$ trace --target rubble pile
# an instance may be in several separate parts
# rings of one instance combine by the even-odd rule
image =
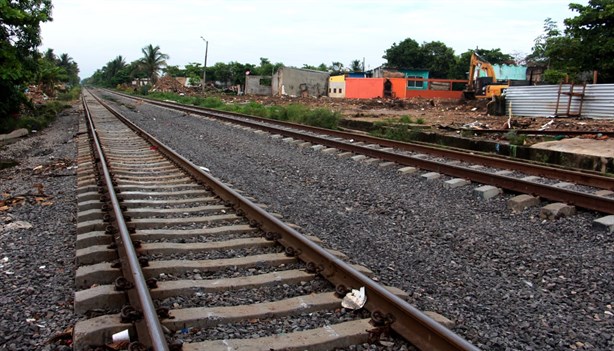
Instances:
[[[49,99],[48,95],[44,93],[41,87],[37,85],[29,85],[25,93],[26,97],[34,104],[41,104],[45,103],[45,101]]]
[[[181,93],[186,94],[189,90],[184,86],[177,80],[173,77],[169,76],[164,76],[159,79],[150,91],[155,92],[168,92]]]

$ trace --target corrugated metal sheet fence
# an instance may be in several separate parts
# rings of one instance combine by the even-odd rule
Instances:
[[[555,115],[558,100],[558,111],[559,115],[563,115],[567,112],[570,96],[562,93],[569,93],[571,85],[567,84],[562,86],[561,91],[560,99],[558,99],[559,93],[559,85],[531,86],[513,86],[508,88],[506,95],[507,111],[509,111],[511,103],[512,114],[517,116],[538,117],[550,117]],[[582,107],[581,116],[589,118],[607,118],[614,119],[614,84],[587,84]],[[573,96],[571,102],[570,113],[576,113],[579,111],[580,100],[580,96]],[[573,92],[577,93],[582,91],[582,85],[575,85]]]

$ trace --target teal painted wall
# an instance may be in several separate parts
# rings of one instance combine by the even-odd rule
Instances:
[[[429,71],[427,70],[419,70],[401,69],[400,72],[404,73],[405,77],[416,77],[426,79],[430,78],[429,77]],[[426,90],[428,86],[428,82],[416,82],[410,81],[409,80],[407,89],[418,90]]]
[[[498,81],[505,80],[527,80],[526,75],[527,67],[523,66],[505,65],[498,65],[494,64],[493,68],[495,72],[496,78]],[[480,78],[486,76],[485,72],[478,70]]]

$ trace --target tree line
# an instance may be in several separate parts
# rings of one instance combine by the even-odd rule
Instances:
[[[48,95],[54,94],[56,84],[61,83],[71,86],[79,85],[79,69],[77,63],[66,53],[56,56],[51,48],[44,53],[38,52],[37,47],[41,44],[40,33],[40,23],[51,21],[52,0],[30,0],[12,1],[0,0],[0,119],[15,115],[19,112],[21,108],[29,103],[25,96],[25,92],[29,85],[37,85]]]
[[[159,46],[154,47],[150,44],[142,49],[143,57],[127,64],[125,58],[120,55],[108,62],[90,77],[84,80],[84,84],[88,84],[106,87],[115,87],[122,84],[129,84],[135,79],[148,77],[154,84],[159,77],[159,72],[175,77],[189,77],[193,85],[200,85],[204,70],[203,64],[196,62],[188,63],[182,69],[177,65],[167,65],[166,61],[169,56],[160,52]],[[261,57],[259,64],[242,63],[235,61],[227,63],[219,62],[206,68],[207,81],[218,81],[233,84],[244,84],[246,73],[261,76],[271,76],[280,68],[285,66],[282,62],[273,63],[267,58]],[[355,72],[362,71],[362,64],[360,60],[353,60],[347,68],[340,62],[332,62],[330,66],[323,63],[318,66],[304,64],[301,68],[331,72],[334,74],[348,71]]]

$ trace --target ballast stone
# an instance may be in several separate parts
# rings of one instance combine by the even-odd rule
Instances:
[[[455,327],[455,323],[453,321],[438,313],[433,311],[424,311],[423,313],[432,319],[445,327],[449,329],[451,329]]]
[[[604,229],[609,233],[614,233],[614,215],[607,215],[609,216],[602,217],[597,219],[593,221],[593,227],[597,228],[598,229]]]
[[[515,212],[521,212],[525,209],[531,207],[539,205],[540,201],[539,197],[535,197],[527,194],[522,194],[512,198],[507,201],[508,208]]]
[[[553,203],[543,207],[540,212],[540,218],[545,219],[557,219],[563,217],[567,217],[572,215],[576,213],[576,210],[575,206],[570,205],[563,203]]]
[[[502,170],[498,171],[494,173],[495,175],[506,176],[513,174],[515,172],[508,170]]]
[[[498,188],[494,186],[489,185],[485,185],[474,189],[474,193],[484,200],[487,200],[495,197],[501,194],[502,193],[501,189]]]

